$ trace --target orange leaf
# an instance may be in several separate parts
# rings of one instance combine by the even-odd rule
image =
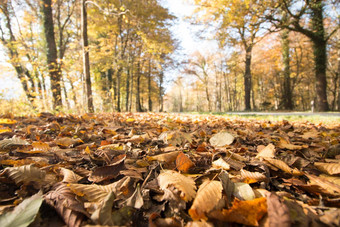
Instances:
[[[267,198],[264,197],[246,201],[241,201],[236,198],[233,205],[230,209],[224,209],[221,211],[217,210],[210,213],[208,216],[212,218],[220,220],[226,222],[233,222],[241,224],[254,226],[258,226],[258,222],[267,212],[267,204],[266,199]]]
[[[190,170],[190,168],[194,166],[194,164],[187,155],[186,155],[182,152],[180,152],[177,157],[176,162],[176,166],[178,170],[183,172],[186,173]]]

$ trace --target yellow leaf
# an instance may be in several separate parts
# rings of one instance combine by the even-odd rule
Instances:
[[[222,189],[223,189],[222,185],[220,181],[213,181],[207,180],[201,184],[197,192],[197,195],[193,203],[193,204],[189,210],[189,213],[193,220],[198,220],[202,219],[205,220],[207,219],[206,214],[214,209],[222,197]]]
[[[7,125],[5,124],[9,125],[17,123],[17,121],[16,120],[6,119],[0,119],[0,124],[2,124]]]
[[[127,123],[134,122],[136,120],[133,118],[128,118],[126,121]]]

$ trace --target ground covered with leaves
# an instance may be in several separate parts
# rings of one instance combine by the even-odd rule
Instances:
[[[315,124],[305,121],[300,122],[256,120],[207,115],[188,115],[147,113],[87,114],[80,116],[42,113],[37,116],[25,117],[1,116],[0,124],[0,226],[101,226],[242,226],[340,226],[340,124]]]

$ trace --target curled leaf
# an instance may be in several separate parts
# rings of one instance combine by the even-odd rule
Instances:
[[[193,220],[198,220],[202,219],[205,220],[206,218],[206,214],[215,208],[222,197],[222,186],[221,182],[217,181],[213,181],[207,180],[201,184],[197,192],[197,195],[189,211],[189,213]]]
[[[267,178],[264,174],[257,172],[252,172],[242,169],[241,170],[241,176],[246,182],[247,183],[253,183],[261,181],[266,181],[267,179]]]
[[[61,183],[57,183],[54,187],[54,189],[48,193],[45,197],[46,202],[51,206],[55,208],[58,213],[62,218],[67,225],[67,226],[71,226],[76,227],[80,226],[84,218],[84,214],[87,215],[87,213],[84,208],[83,205],[80,201],[76,200],[75,195],[66,184]]]
[[[219,159],[212,162],[212,167],[225,170],[230,170],[230,165],[225,161],[221,158],[219,158]]]
[[[282,170],[287,173],[291,174],[295,176],[299,176],[304,175],[304,173],[295,168],[293,169],[289,167],[286,163],[282,161],[277,159],[268,158],[264,159],[272,165]]]
[[[153,160],[169,163],[175,161],[178,155],[181,151],[172,151],[174,152],[170,152],[166,153],[153,156],[149,156],[147,157],[148,161],[153,161]]]
[[[82,177],[70,170],[65,168],[61,168],[60,173],[61,171],[61,173],[64,177],[62,181],[62,182],[71,183],[75,183],[82,179],[84,177]]]
[[[35,167],[32,165],[23,165],[25,166],[15,167],[7,167],[3,172],[1,175],[5,175],[9,178],[13,180],[17,184],[24,183],[22,184],[27,184],[35,181],[40,182],[44,180],[45,178],[45,171],[40,170],[39,168]]]

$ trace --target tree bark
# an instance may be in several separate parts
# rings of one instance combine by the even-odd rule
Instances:
[[[251,90],[252,86],[251,69],[251,62],[252,46],[249,46],[245,48],[246,52],[245,67],[244,80],[245,98],[244,96],[245,110],[247,111],[251,110]]]
[[[151,60],[149,60],[148,78],[148,111],[152,111],[152,106],[151,91]]]
[[[89,112],[94,112],[92,89],[90,71],[89,51],[88,46],[87,24],[87,22],[86,0],[81,0],[81,10],[82,28],[82,32],[83,52],[83,69],[85,77],[87,102],[87,107]]]
[[[55,38],[53,18],[52,9],[52,5],[51,0],[42,0],[43,8],[42,6],[43,12],[44,30],[47,46],[47,61],[48,65],[49,73],[51,79],[52,101],[54,110],[58,110],[62,107],[61,92],[61,76],[60,71],[58,68],[57,56],[57,52]]]
[[[282,50],[283,63],[284,67],[283,72],[283,87],[281,100],[283,109],[288,110],[292,110],[293,108],[292,91],[291,87],[290,68],[290,57],[289,34],[289,30],[285,29],[284,29],[281,34],[281,38],[282,38],[281,42]]]
[[[315,65],[316,89],[317,96],[316,99],[316,111],[328,111],[329,107],[327,99],[327,91],[326,68],[326,64],[327,60],[326,47],[327,40],[325,39],[325,35],[323,21],[323,5],[322,0],[311,0],[312,19],[311,17],[312,28],[314,32],[314,36],[312,36],[314,57]]]
[[[164,74],[162,70],[159,74],[159,107],[160,105],[159,110],[159,112],[163,112],[164,108],[163,97],[164,93],[163,82],[164,78]]]
[[[137,77],[136,84],[137,88],[136,95],[136,111],[138,112],[142,112],[142,109],[140,97],[140,80],[141,76],[140,67],[140,62],[138,62],[137,67]]]

